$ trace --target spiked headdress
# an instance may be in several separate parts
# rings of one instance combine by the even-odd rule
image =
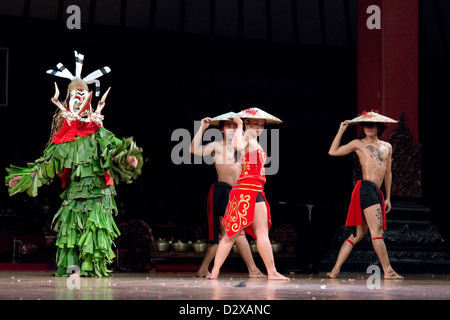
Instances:
[[[95,91],[95,96],[100,96],[100,82],[98,78],[110,72],[112,70],[106,66],[91,73],[83,78],[81,77],[82,67],[83,67],[84,55],[74,50],[75,56],[75,77],[62,63],[58,63],[57,66],[58,70],[53,70],[51,69],[46,72],[49,74],[54,75],[59,77],[66,78],[72,81],[68,87],[68,92],[73,89],[78,89],[85,90],[89,91],[87,84],[95,83],[96,90]]]
[[[71,80],[67,90],[66,101],[73,103],[74,109],[73,111],[71,105],[63,104],[58,100],[59,94],[59,90],[55,81],[55,96],[50,100],[60,109],[62,118],[66,119],[69,125],[71,121],[78,120],[85,122],[93,121],[102,126],[103,115],[101,115],[101,111],[105,105],[105,100],[110,88],[105,93],[98,103],[97,108],[94,113],[91,106],[92,92],[89,92],[88,83],[95,83],[96,88],[95,95],[99,97],[100,91],[100,81],[96,78],[98,78],[112,70],[106,66],[91,73],[82,79],[81,75],[84,58],[84,55],[75,51],[75,76],[61,63],[57,63],[58,70],[48,70],[47,73],[53,75]],[[72,98],[68,99],[70,94]]]

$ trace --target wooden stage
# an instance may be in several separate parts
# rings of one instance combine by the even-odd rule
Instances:
[[[249,279],[246,273],[222,273],[218,280],[208,280],[195,277],[195,272],[182,272],[112,273],[111,278],[79,278],[78,289],[76,279],[54,277],[52,272],[0,271],[0,300],[179,300],[185,302],[200,300],[267,301],[286,300],[450,300],[450,275],[438,274],[405,274],[405,280],[381,280],[379,288],[370,289],[369,286],[376,283],[369,281],[370,274],[350,273],[342,274],[338,279],[326,279],[324,274],[307,275],[303,274],[290,274],[291,281],[269,281],[265,279]]]

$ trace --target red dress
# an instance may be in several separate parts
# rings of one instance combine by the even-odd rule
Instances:
[[[266,160],[266,155],[262,149],[258,149],[241,156],[242,167],[240,176],[230,193],[228,205],[222,222],[228,237],[231,237],[237,234],[243,229],[256,240],[256,236],[251,225],[254,220],[254,215],[256,200],[258,193],[262,195],[266,204],[268,220],[268,229],[271,225],[270,207],[265,196],[264,189],[264,185],[266,181],[264,165]]]

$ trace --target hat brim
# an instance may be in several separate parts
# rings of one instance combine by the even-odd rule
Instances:
[[[258,108],[248,108],[250,109],[243,110],[236,114],[242,119],[261,119],[266,121],[266,124],[278,124],[282,123],[282,120]]]
[[[398,121],[374,112],[368,112],[353,119],[348,122],[351,124],[356,124],[365,122],[382,123],[398,123]]]
[[[233,119],[236,114],[235,112],[229,112],[215,117],[210,120],[210,126],[218,127],[221,121],[233,121]]]

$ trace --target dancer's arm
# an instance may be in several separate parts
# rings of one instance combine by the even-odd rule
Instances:
[[[123,182],[130,183],[136,179],[142,172],[142,168],[145,161],[143,156],[143,152],[142,148],[138,147],[136,143],[132,137],[120,139],[115,138],[112,133],[108,133],[110,136],[109,141],[113,142],[104,146],[104,149],[101,154],[100,163],[101,167],[108,172],[114,180],[115,183]]]
[[[208,117],[205,118],[201,120],[201,125],[199,129],[195,135],[191,143],[190,147],[190,151],[192,154],[200,156],[209,155],[214,151],[215,144],[212,143],[202,146],[202,137],[204,132],[209,126],[212,119]]]
[[[356,139],[347,144],[342,146],[340,146],[342,136],[350,124],[348,120],[347,120],[343,122],[342,122],[338,131],[330,147],[328,154],[331,156],[344,156],[349,154],[357,149],[356,143]]]
[[[8,168],[6,168],[8,174],[5,178],[6,185],[9,187],[8,191],[10,196],[22,192],[26,192],[33,197],[37,196],[38,188],[44,184],[50,184],[55,176],[56,174],[56,164],[52,155],[51,155],[55,145],[50,145],[45,151],[43,156],[35,161],[34,163],[28,163],[28,167],[20,167],[12,165]]]
[[[391,145],[387,143],[388,145],[389,150],[388,155],[386,167],[386,171],[384,179],[385,191],[385,201],[386,213],[388,213],[391,209],[390,196],[392,180],[392,172],[391,168],[392,158],[392,147]]]
[[[19,182],[22,177],[23,176],[16,176],[14,177],[8,182],[9,188],[14,188]]]
[[[240,118],[239,116],[235,116],[233,120],[237,125],[233,139],[233,148],[237,151],[243,151],[248,143],[243,137],[243,122]]]

